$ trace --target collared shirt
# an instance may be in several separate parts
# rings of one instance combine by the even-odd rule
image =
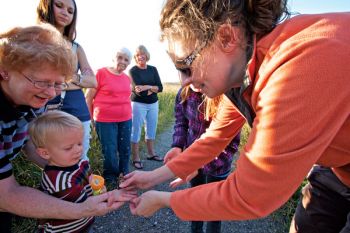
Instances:
[[[10,161],[16,157],[19,153],[28,138],[28,124],[31,120],[44,111],[44,108],[36,109],[31,108],[28,106],[22,106],[14,107],[12,103],[6,98],[3,92],[0,87],[0,179],[4,179],[12,175],[12,166]]]

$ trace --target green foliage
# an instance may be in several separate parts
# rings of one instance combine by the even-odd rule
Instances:
[[[40,183],[41,177],[41,169],[33,163],[27,160],[26,156],[20,155],[15,158],[12,163],[14,168],[14,172],[16,179],[19,184],[35,188],[38,188]],[[36,225],[36,220],[28,218],[23,218],[16,215],[13,220],[12,227],[12,231],[15,233],[19,233],[32,232]]]
[[[173,124],[174,120],[174,108],[175,98],[178,91],[180,87],[178,84],[166,84],[162,93],[159,94],[159,115],[158,119],[157,133],[163,132],[166,129]]]

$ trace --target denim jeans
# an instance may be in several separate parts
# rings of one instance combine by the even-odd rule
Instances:
[[[96,131],[100,141],[102,148],[102,152],[104,156],[104,164],[103,162],[104,170],[103,175],[106,180],[115,181],[120,173],[127,174],[129,171],[129,161],[131,152],[130,141],[131,130],[132,120],[121,122],[112,122],[108,123],[104,122],[96,122]]]
[[[136,143],[138,143],[140,139],[142,126],[145,125],[145,138],[148,139],[155,140],[158,118],[159,107],[158,100],[157,102],[150,104],[140,103],[136,102],[132,102],[132,125],[131,142]]]
[[[203,184],[225,180],[228,176],[218,177],[205,174],[204,174],[202,169],[198,169],[198,175],[191,180],[190,182],[192,187],[198,186]],[[206,227],[206,233],[220,233],[221,231],[221,221],[208,221]],[[191,233],[203,233],[203,222],[201,221],[192,221],[191,224]]]

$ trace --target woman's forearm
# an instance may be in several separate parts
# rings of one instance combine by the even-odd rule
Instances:
[[[153,186],[157,185],[171,179],[175,177],[174,173],[166,166],[168,165],[163,165],[163,166],[156,169],[152,171],[153,175]]]
[[[0,193],[1,196],[0,201],[0,208],[6,211],[22,216],[36,218],[52,218],[71,219],[75,219],[80,218],[84,216],[83,210],[79,204],[63,201],[57,198],[48,195],[40,191],[33,188],[18,185],[13,176],[1,181],[2,187]]]

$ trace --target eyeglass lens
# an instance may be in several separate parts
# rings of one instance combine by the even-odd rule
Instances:
[[[175,68],[184,75],[188,77],[191,77],[192,73],[191,68],[189,67],[187,68]]]

